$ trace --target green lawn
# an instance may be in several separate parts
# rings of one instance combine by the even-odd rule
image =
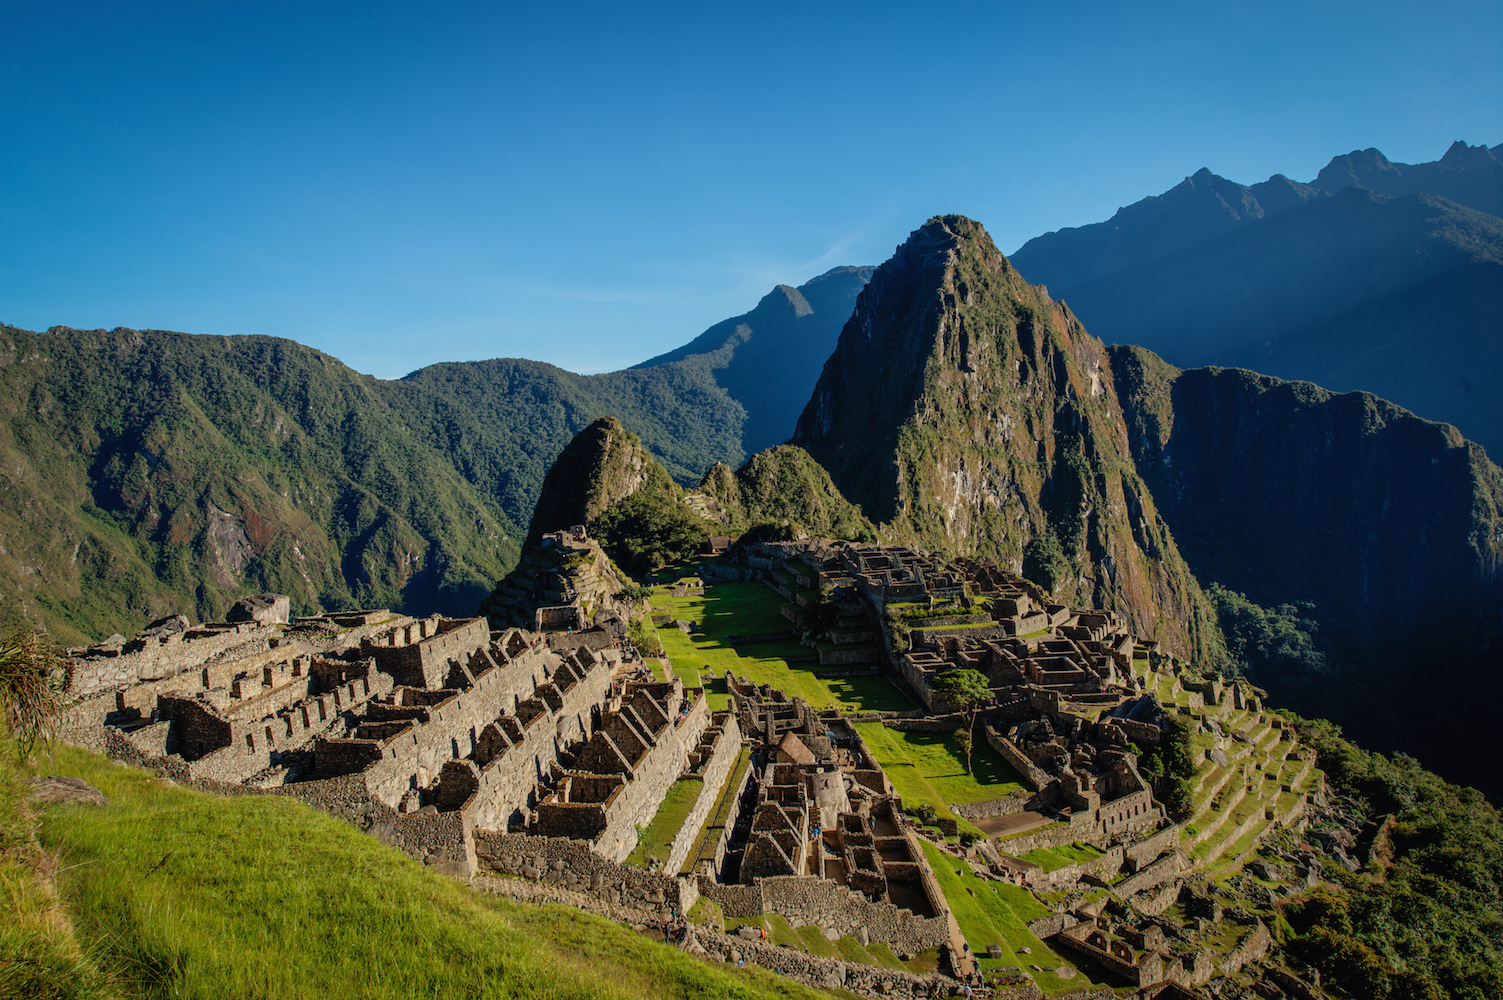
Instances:
[[[1076,842],[1075,843],[1051,848],[1038,848],[1021,855],[1022,860],[1040,864],[1046,872],[1052,872],[1070,865],[1092,861],[1102,856],[1104,852],[1090,845]]]
[[[635,848],[627,859],[627,863],[643,867],[647,866],[649,858],[654,856],[661,862],[666,863],[672,843],[704,788],[704,782],[701,778],[688,777],[676,781],[669,789],[652,821],[642,833]]]
[[[914,705],[883,676],[830,677],[821,675],[840,668],[822,668],[812,663],[789,663],[787,656],[809,655],[813,650],[787,642],[748,644],[736,649],[727,644],[727,636],[783,632],[793,627],[778,611],[784,600],[760,583],[710,583],[704,596],[675,598],[661,590],[653,596],[654,609],[698,623],[703,633],[690,636],[672,627],[657,630],[676,674],[684,678],[685,685],[705,684],[712,710],[728,708],[729,699],[722,680],[727,670],[754,683],[774,685],[790,696],[804,697],[815,710],[834,708],[856,711],[901,711],[913,709]]]
[[[1029,974],[1046,994],[1063,993],[1091,984],[1084,973],[1071,980],[1059,978],[1051,972],[1035,972],[1029,968],[1033,963],[1048,968],[1075,964],[1054,951],[1027,929],[1027,922],[1047,915],[1051,912],[1022,888],[980,878],[963,862],[943,852],[933,844],[920,842],[964,936],[983,971],[1016,964]],[[986,958],[987,946],[998,944],[1003,952],[1000,959]],[[1018,955],[1016,949],[1028,947],[1032,954]]]
[[[231,997],[318,996],[330,1000],[432,996],[557,998],[742,997],[816,996],[820,993],[762,970],[726,968],[649,941],[629,928],[567,907],[528,907],[481,893],[431,871],[347,824],[285,797],[251,796],[221,799],[154,781],[151,774],[60,746],[48,771],[84,778],[110,797],[108,806],[56,805],[42,810],[39,835],[44,847],[60,854],[56,882],[78,943],[89,960],[115,976],[120,997]]]
[[[975,745],[972,757],[973,774],[965,773],[963,760],[952,734],[896,731],[878,723],[857,723],[856,728],[902,798],[905,808],[911,809],[924,804],[930,805],[943,815],[951,815],[949,804],[965,804],[1005,797],[1025,788],[1022,779],[990,745],[980,741]],[[962,820],[960,829],[981,832]]]

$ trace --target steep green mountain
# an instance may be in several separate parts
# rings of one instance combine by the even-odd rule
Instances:
[[[616,417],[602,417],[578,433],[562,451],[547,472],[529,527],[526,545],[536,545],[545,534],[596,521],[607,508],[635,493],[649,479],[649,470],[656,464],[637,436],[627,431]],[[653,478],[660,480],[667,478],[661,474]]]
[[[1282,381],[1239,369],[1179,370],[1140,347],[1112,348],[1111,363],[1137,466],[1190,566],[1203,582],[1215,581],[1261,605],[1301,604],[1330,667],[1305,656],[1267,665],[1253,679],[1295,710],[1334,719],[1365,744],[1415,753],[1440,772],[1497,793],[1503,755],[1493,738],[1492,707],[1503,694],[1503,472],[1453,427],[1424,420],[1368,393],[1333,394],[1308,383]]]
[[[1368,390],[1430,418],[1451,422],[1494,454],[1503,452],[1503,293],[1503,221],[1495,213],[1503,202],[1503,166],[1497,150],[1457,144],[1437,164],[1392,164],[1375,150],[1338,157],[1309,185],[1278,176],[1248,188],[1202,170],[1169,191],[1121,209],[1110,221],[1038,236],[1012,255],[1015,267],[1069,305],[1095,333],[1114,343],[1142,344],[1184,368],[1211,364],[1244,367],[1337,390]]]
[[[62,328],[40,335],[6,327],[0,331],[0,378],[4,384],[0,479],[0,612],[8,622],[40,618],[60,640],[96,639],[116,630],[129,634],[169,611],[216,619],[245,591],[274,589],[291,595],[295,608],[371,606],[468,611],[517,556],[516,529],[491,498],[466,480],[443,455],[408,429],[426,418],[417,402],[307,347],[265,337],[215,338],[150,331],[80,331]]]
[[[1221,655],[1213,614],[1164,525],[1132,459],[1107,351],[1065,308],[1019,277],[980,225],[961,216],[931,218],[872,276],[823,371],[793,439],[828,470],[836,486],[894,539],[949,553],[985,556],[1043,581],[1063,600],[1111,608],[1125,615],[1140,634],[1156,636],[1170,649],[1207,658]]]
[[[697,555],[715,526],[685,501],[684,491],[637,438],[614,417],[601,417],[574,436],[547,471],[520,560],[480,604],[480,610],[497,626],[532,627],[536,607],[578,602],[589,613],[618,604],[615,596],[631,582],[619,570],[640,575]],[[591,544],[544,545],[544,536],[582,525]]]
[[[811,534],[856,540],[874,540],[876,529],[857,506],[844,499],[826,471],[803,449],[794,445],[781,445],[756,454],[735,472],[722,463],[713,466],[700,485],[699,492],[714,499],[725,525],[738,532],[761,525],[799,529]]]
[[[692,486],[717,461],[741,463],[749,440],[786,437],[817,373],[811,356],[827,352],[869,270],[839,267],[797,289],[778,287],[753,312],[718,325],[681,350],[645,367],[589,377],[520,359],[435,365],[393,382],[371,379],[296,343],[262,337],[220,338],[153,331],[0,330],[0,366],[11,401],[1,422],[0,623],[39,619],[65,641],[95,640],[117,630],[127,634],[168,611],[213,619],[246,590],[286,591],[298,608],[387,605],[413,612],[468,613],[517,560],[519,526],[531,519],[548,467],[573,436],[603,414],[621,415],[678,482]]]

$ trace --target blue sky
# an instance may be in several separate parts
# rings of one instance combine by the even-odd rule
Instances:
[[[1279,172],[1308,181],[1331,156],[1374,145],[1398,162],[1436,160],[1452,141],[1503,143],[1503,3],[1225,4],[868,4],[600,5],[225,3],[6,4],[0,14],[0,234],[0,319],[25,328],[138,326],[222,335],[260,333],[297,339],[383,378],[439,361],[521,355],[588,372],[624,367],[686,342],[714,322],[750,309],[776,282],[799,283],[837,264],[876,264],[931,214],[957,211],[983,221],[1005,253],[1041,232],[1103,220],[1121,206],[1167,189],[1202,166],[1246,184]]]

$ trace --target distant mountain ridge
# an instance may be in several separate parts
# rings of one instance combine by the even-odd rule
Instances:
[[[683,347],[633,367],[643,369],[688,360],[699,354],[712,358],[727,353],[725,364],[713,367],[715,381],[746,409],[741,444],[746,457],[787,441],[845,321],[849,317],[861,288],[870,280],[874,267],[840,267],[829,271],[796,288],[780,284],[749,313],[717,324]]]
[[[1355,184],[1389,197],[1426,193],[1442,196],[1461,205],[1503,217],[1503,145],[1473,147],[1459,140],[1451,145],[1439,161],[1416,164],[1390,162],[1376,147],[1335,157],[1309,185],[1331,194]]]
[[[620,416],[680,485],[695,485],[717,461],[740,466],[751,442],[786,440],[822,362],[845,320],[871,269],[837,268],[796,289],[779,286],[750,313],[728,320],[655,364],[589,377],[523,358],[439,364],[394,381],[376,380],[295,342],[266,337],[219,337],[155,331],[54,329],[44,334],[0,327],[0,373],[9,403],[0,403],[0,625],[39,620],[63,641],[98,640],[115,631],[130,635],[157,616],[180,612],[211,620],[247,590],[288,592],[299,614],[314,607],[385,606],[421,613],[469,614],[515,563],[549,466],[574,435],[604,415]]]
[[[1230,365],[1317,383],[1335,391],[1367,390],[1431,418],[1450,422],[1494,453],[1503,452],[1503,222],[1495,213],[1503,202],[1503,162],[1499,150],[1457,143],[1436,164],[1393,164],[1374,149],[1336,158],[1308,185],[1279,176],[1247,187],[1202,170],[1169,191],[1122,209],[1108,222],[1043,235],[1027,242],[1011,259],[1021,272],[1069,304],[1090,329],[1110,342],[1142,344],[1179,366]]]

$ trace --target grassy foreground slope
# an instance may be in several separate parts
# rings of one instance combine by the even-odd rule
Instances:
[[[431,996],[560,998],[735,997],[815,997],[821,994],[760,970],[716,966],[649,940],[618,924],[564,907],[523,907],[437,875],[339,821],[292,801],[272,796],[221,799],[178,787],[82,751],[60,747],[49,770],[84,778],[111,799],[108,806],[58,804],[40,811],[39,840],[56,857],[55,882],[78,944],[94,966],[109,975],[115,988],[81,994],[139,997],[408,997]],[[0,996],[7,995],[7,969],[15,970],[14,954],[0,953]]]

